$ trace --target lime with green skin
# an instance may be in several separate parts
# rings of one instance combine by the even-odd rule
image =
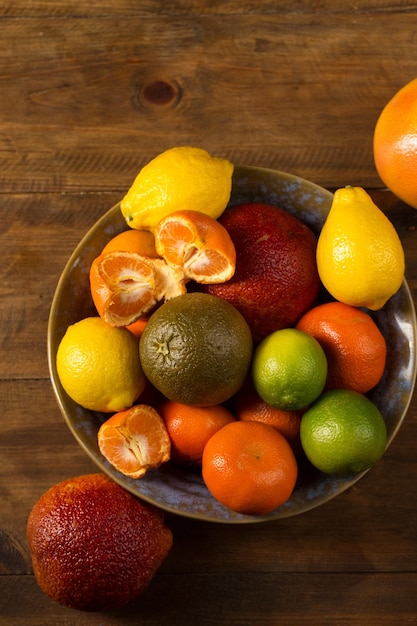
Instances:
[[[300,432],[301,443],[307,457],[314,466],[325,473],[332,474],[346,474],[364,471],[374,465],[383,455],[386,447],[387,439],[386,425],[378,408],[365,396],[354,390],[331,390],[322,395],[304,414],[301,421]]]
[[[317,340],[308,334],[293,328],[286,328],[274,332],[261,341],[254,353],[252,368],[252,375],[255,388],[261,398],[273,407],[284,410],[296,410],[303,409],[314,401],[323,391],[327,375],[327,360],[324,352]]]

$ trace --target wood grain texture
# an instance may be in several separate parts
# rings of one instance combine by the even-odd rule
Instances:
[[[378,626],[415,625],[417,617],[417,403],[414,397],[401,430],[381,462],[342,496],[307,514],[273,523],[238,527],[205,523],[166,515],[174,536],[174,547],[149,588],[139,601],[117,612],[90,614],[75,612],[54,603],[37,587],[25,535],[27,515],[38,497],[52,485],[69,477],[96,471],[96,466],[76,443],[58,409],[49,380],[46,343],[49,310],[57,281],[73,249],[94,222],[120,199],[142,165],[165,148],[186,143],[198,145],[241,164],[272,167],[299,174],[331,189],[347,184],[366,185],[375,201],[394,223],[405,248],[408,284],[417,303],[417,213],[381,187],[372,160],[372,131],[381,108],[399,87],[417,75],[417,9],[408,1],[279,0],[228,0],[224,2],[133,0],[61,0],[5,0],[0,7],[1,46],[0,51],[0,421],[0,626],[71,626],[137,624],[152,626],[237,626],[308,625]]]
[[[256,10],[236,3],[205,11],[197,1],[188,5],[189,11],[174,8],[155,14],[155,2],[133,10],[137,3],[122,3],[114,18],[108,3],[99,3],[84,16],[54,2],[33,3],[21,6],[12,2],[0,20],[3,44],[0,56],[0,182],[2,191],[10,192],[115,190],[127,188],[140,167],[155,154],[174,144],[200,145],[239,164],[262,165],[293,172],[325,185],[359,184],[374,187],[380,185],[372,160],[372,134],[379,112],[392,94],[416,74],[414,55],[409,53],[416,44],[415,13],[404,3],[366,3],[359,11],[336,3],[299,3],[289,12],[282,2],[275,10],[270,2]]]

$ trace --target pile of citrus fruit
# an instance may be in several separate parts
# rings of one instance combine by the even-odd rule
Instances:
[[[233,165],[198,148],[178,147],[160,154],[142,169],[120,205],[128,229],[110,240],[91,265],[90,289],[98,316],[81,320],[68,328],[57,350],[57,369],[62,386],[72,399],[88,409],[109,414],[97,430],[100,452],[121,473],[137,479],[168,461],[198,467],[210,494],[228,508],[243,514],[267,514],[281,505],[290,497],[297,483],[301,457],[325,473],[339,474],[364,471],[380,459],[386,447],[386,426],[380,411],[365,395],[380,382],[385,369],[386,343],[372,315],[400,288],[404,273],[404,253],[394,227],[362,188],[345,187],[336,191],[330,211],[318,239],[303,222],[278,207],[258,202],[229,207]]]

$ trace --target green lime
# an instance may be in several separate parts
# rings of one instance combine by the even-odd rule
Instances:
[[[386,426],[383,417],[378,409],[367,397],[352,390],[332,390],[322,395],[304,414],[301,421],[300,434],[302,446],[306,455],[312,464],[323,472],[331,474],[342,474],[362,471],[374,465],[382,456],[386,448],[387,438]]]
[[[257,347],[254,353],[252,368],[252,373],[254,385],[258,393],[263,400],[274,407],[285,410],[298,410],[304,408],[310,404],[322,393],[327,377],[327,360],[323,350],[317,340],[311,336],[293,328],[286,328],[275,332],[267,336]]]
[[[196,292],[178,296],[166,302],[155,311],[149,319],[140,340],[140,358],[145,375],[154,386],[169,399],[184,404],[196,406],[206,406],[219,404],[230,398],[242,385],[249,369],[252,355],[252,336],[248,325],[243,317],[233,305],[218,297]]]

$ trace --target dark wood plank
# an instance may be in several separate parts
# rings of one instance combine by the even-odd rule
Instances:
[[[328,15],[344,13],[349,14],[392,12],[410,10],[410,4],[404,0],[362,0],[358,2],[335,0],[316,0],[310,3],[303,0],[294,0],[290,4],[285,0],[260,0],[255,4],[249,0],[226,0],[220,3],[216,2],[206,2],[202,3],[197,0],[173,0],[167,3],[156,0],[120,0],[116,4],[109,0],[97,0],[87,5],[81,0],[64,0],[58,3],[54,0],[38,0],[34,3],[30,0],[21,0],[15,1],[9,0],[0,6],[0,16],[15,17],[41,17],[75,16],[83,18],[90,17],[104,17],[160,15],[171,15],[250,14],[277,15],[284,14],[315,14]]]
[[[7,577],[5,581],[1,581],[0,614],[8,626],[86,626],[113,626],[121,623],[125,625],[142,623],[151,626],[182,626],[196,624],[200,626],[242,626],[253,623],[257,626],[319,624],[323,626],[375,626],[400,624],[414,626],[417,612],[417,597],[415,593],[417,574],[382,574],[371,572],[366,577],[356,574],[275,574],[261,573],[249,576],[243,572],[229,572],[221,574],[199,574],[184,578],[164,573],[160,571],[142,597],[128,607],[106,613],[82,613],[54,604],[40,591],[32,577]],[[25,609],[27,605],[33,609],[30,613]]]
[[[107,14],[101,17],[11,18],[2,30],[2,49],[0,57],[0,141],[1,191],[100,191],[127,188],[142,165],[158,152],[177,144],[200,145],[239,164],[262,165],[293,172],[325,185],[359,184],[371,187],[380,186],[372,158],[372,133],[379,111],[398,88],[416,75],[413,54],[403,54],[404,46],[412,49],[415,30],[415,13],[398,3],[369,11],[336,10],[329,19],[323,19],[323,4],[311,2],[309,10],[266,14],[242,12],[237,29],[235,13],[215,14],[155,14],[121,17],[116,22]],[[380,33],[389,33],[382,46]]]

